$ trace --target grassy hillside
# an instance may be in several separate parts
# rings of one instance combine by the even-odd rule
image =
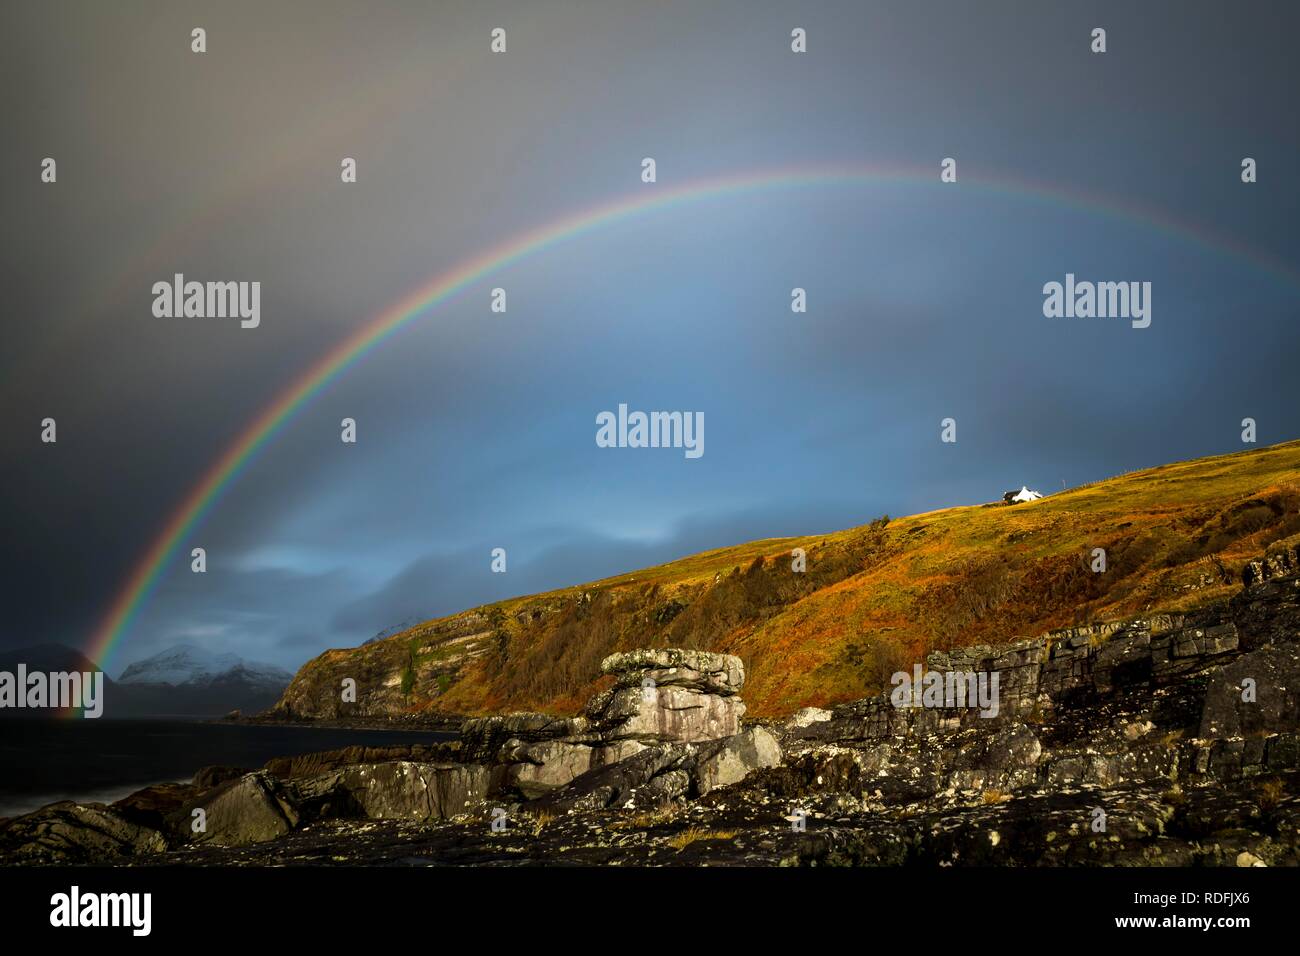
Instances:
[[[1191,608],[1234,592],[1242,564],[1277,543],[1300,539],[1300,441],[1139,471],[1015,506],[976,505],[875,522],[834,534],[759,541],[691,556],[675,562],[572,588],[493,604],[422,624],[371,646],[328,652],[303,667],[283,703],[297,713],[322,713],[318,703],[342,676],[361,676],[373,712],[436,710],[466,714],[530,708],[571,714],[599,686],[599,661],[614,650],[645,646],[698,647],[738,654],[750,675],[743,695],[753,714],[769,715],[866,696],[932,649],[1003,640],[1082,622]],[[1107,571],[1098,575],[1090,568],[1094,547],[1107,550]],[[791,572],[793,548],[807,551],[807,572]]]

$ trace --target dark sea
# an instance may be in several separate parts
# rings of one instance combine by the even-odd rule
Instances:
[[[30,721],[10,719],[0,721],[0,818],[22,814],[58,800],[109,803],[149,784],[190,780],[197,770],[210,764],[257,768],[273,757],[294,755],[358,745],[393,746],[451,739],[452,734],[429,732],[283,727],[173,720],[106,720],[83,719]]]

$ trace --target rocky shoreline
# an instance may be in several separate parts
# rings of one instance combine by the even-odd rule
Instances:
[[[372,730],[387,730],[405,732],[416,732],[425,731],[442,734],[457,734],[467,718],[460,715],[436,713],[423,713],[348,717],[340,718],[306,718],[290,716],[278,711],[272,710],[261,714],[245,716],[236,712],[221,718],[219,722],[249,725],[281,727],[299,727],[307,729]]]
[[[996,716],[968,702],[901,700],[886,694],[761,725],[745,719],[743,666],[737,657],[695,650],[645,649],[611,655],[601,666],[613,683],[574,717],[521,713],[465,720],[455,741],[326,752],[270,761],[263,769],[205,767],[190,783],[149,787],[109,806],[60,803],[0,824],[0,862],[8,864],[114,863],[128,865],[430,864],[721,865],[1165,865],[1268,866],[1300,864],[1300,560],[1293,548],[1247,564],[1240,591],[1229,600],[1193,613],[1074,628],[1025,640],[931,655],[923,669],[938,676],[998,675]]]

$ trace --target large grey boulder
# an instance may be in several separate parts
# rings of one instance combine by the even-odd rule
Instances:
[[[583,715],[567,719],[539,713],[519,713],[467,720],[461,728],[461,747],[463,758],[495,763],[503,770],[503,785],[530,800],[564,787],[581,776],[638,755],[643,749],[670,743],[697,743],[732,737],[740,733],[745,707],[737,693],[744,684],[743,663],[735,656],[702,651],[675,649],[643,649],[611,655],[602,662],[602,671],[616,678],[613,687],[591,698]],[[670,790],[677,785],[665,781],[656,786]]]
[[[508,763],[505,779],[506,785],[517,790],[526,798],[534,798],[567,784],[575,778],[592,769],[595,749],[589,745],[558,740],[551,740],[531,744],[520,741],[512,741],[502,748],[501,759]]]
[[[694,777],[700,796],[712,790],[740,782],[753,770],[781,765],[783,755],[781,746],[771,733],[760,727],[753,727],[702,750],[696,761]]]
[[[741,719],[747,709],[739,697],[703,693],[686,687],[685,686],[622,687],[593,699],[588,714],[604,741],[636,740],[646,743],[673,741],[696,742],[732,736],[739,732]]]
[[[189,823],[193,841],[224,846],[241,846],[275,839],[293,830],[299,823],[298,811],[280,781],[267,771],[257,771],[221,785],[201,795],[195,803],[186,808],[184,819],[201,823],[196,830],[194,822]],[[204,811],[200,816],[193,813],[197,809]]]
[[[763,728],[754,727],[720,740],[698,743],[674,741],[643,747],[630,755],[615,760],[611,754],[607,764],[592,769],[540,798],[537,804],[544,809],[562,812],[613,807],[625,809],[645,809],[658,806],[695,792],[702,795],[714,789],[739,782],[755,769],[778,766],[782,759],[782,751],[774,736]]]
[[[643,809],[657,806],[686,793],[690,783],[690,770],[698,750],[693,744],[669,743],[644,749],[625,759],[592,770],[576,778],[570,783],[539,799],[535,804],[545,812],[563,812],[614,807],[625,809]]]
[[[322,816],[363,816],[370,819],[393,819],[425,822],[451,818],[487,797],[493,789],[492,773],[486,766],[474,764],[435,764],[406,761],[392,761],[383,763],[354,765],[294,783],[294,795],[305,805],[326,808],[321,811]]]
[[[558,740],[530,743],[510,741],[501,749],[501,758],[505,763],[504,785],[516,790],[526,798],[531,799],[564,786],[577,777],[591,770],[619,762],[645,749],[646,745],[636,740],[620,740],[604,745]]]

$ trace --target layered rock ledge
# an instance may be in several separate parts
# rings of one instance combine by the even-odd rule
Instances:
[[[706,791],[717,779],[740,780],[735,771],[707,770],[703,778],[691,775],[694,768],[715,760],[722,741],[734,740],[734,748],[748,756],[727,764],[746,771],[780,762],[780,749],[774,737],[760,728],[742,730],[744,669],[739,658],[729,655],[681,649],[645,649],[611,655],[602,662],[601,672],[615,677],[615,686],[593,697],[579,717],[560,719],[541,714],[521,713],[466,721],[461,732],[463,753],[504,766],[504,784],[528,798],[538,798],[606,767],[627,765],[604,776],[624,774],[617,793],[648,784],[653,777],[664,775],[651,790],[657,799],[670,799],[702,788]],[[654,753],[634,763],[628,761],[648,750]]]

